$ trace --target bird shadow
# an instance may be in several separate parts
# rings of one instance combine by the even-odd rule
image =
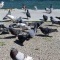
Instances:
[[[9,32],[2,32],[1,35],[9,34]]]
[[[7,37],[3,38],[6,39],[16,38],[16,36],[9,36]]]
[[[0,35],[10,34],[9,33],[9,32],[1,32]]]
[[[60,27],[60,26],[54,25],[44,25],[47,26],[51,26]]]
[[[27,18],[21,18],[24,19],[29,19]]]
[[[47,11],[45,12],[42,13],[50,14],[52,13]]]
[[[19,45],[21,46],[25,46],[19,41],[21,40],[15,40],[14,42]]]
[[[35,36],[47,37],[51,37],[53,36],[46,35],[38,34]]]
[[[42,21],[44,20],[42,19],[38,19]]]

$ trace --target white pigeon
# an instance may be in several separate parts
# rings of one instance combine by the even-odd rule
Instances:
[[[19,60],[24,60],[24,54],[20,52],[18,52],[16,56],[16,59]]]
[[[37,6],[34,6],[35,10],[39,9],[37,7]]]
[[[1,0],[0,7],[1,9],[4,5],[4,2],[2,1]]]
[[[29,56],[28,56],[23,60],[33,60],[33,58]]]
[[[27,28],[28,30],[32,28],[24,23],[17,23],[17,26],[21,26],[23,28],[21,29]]]
[[[12,20],[10,21],[14,21],[15,19],[16,18],[12,15],[7,15],[8,18]]]

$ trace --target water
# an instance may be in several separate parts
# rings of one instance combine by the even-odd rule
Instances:
[[[50,7],[50,4],[54,5],[53,6],[53,8],[58,9],[60,9],[60,1],[58,0],[52,0],[54,1],[50,0],[3,0],[5,3],[4,7],[2,8],[17,8],[21,9],[23,3],[24,4],[28,7],[26,8],[33,9],[34,9],[35,4],[38,8],[39,9],[45,9],[45,7]],[[0,0],[0,1],[1,1],[1,0]]]

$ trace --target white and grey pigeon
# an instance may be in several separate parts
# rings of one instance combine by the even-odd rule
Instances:
[[[5,17],[4,16],[3,20],[7,19],[10,20],[8,17],[8,15],[11,15],[11,10],[9,10]]]
[[[22,27],[22,29],[27,28],[27,29],[31,29],[31,27],[24,23],[17,23],[17,27],[18,26]]]
[[[10,52],[10,57],[14,60],[33,60],[33,58],[29,56],[25,57],[26,56],[22,53],[20,51],[19,53],[17,49],[13,48],[12,48]]]
[[[51,16],[50,19],[53,25],[54,24],[59,24],[60,26],[60,20],[56,18]]]
[[[2,1],[1,0],[0,7],[1,9],[4,5],[4,2]]]

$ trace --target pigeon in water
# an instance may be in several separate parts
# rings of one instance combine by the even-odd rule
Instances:
[[[49,35],[49,33],[55,32],[59,32],[57,31],[59,30],[50,28],[46,27],[48,28],[39,27],[42,33],[46,35]]]
[[[10,57],[14,60],[33,60],[33,58],[29,56],[25,57],[23,53],[22,53],[17,50],[18,49],[12,48],[10,52]]]
[[[29,12],[29,10],[27,10],[26,15],[28,20],[28,17],[32,17],[31,16]]]
[[[51,15],[50,19],[53,25],[54,24],[59,24],[60,26],[60,22],[59,19],[55,18],[54,19]]]

